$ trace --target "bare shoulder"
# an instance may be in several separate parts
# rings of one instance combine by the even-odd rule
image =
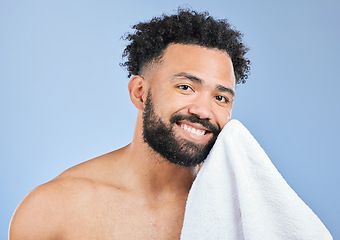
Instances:
[[[13,216],[11,223],[9,236],[11,240],[22,239],[56,239],[61,232],[61,228],[62,220],[65,216],[65,211],[64,207],[67,200],[65,193],[65,189],[60,181],[56,180],[53,180],[34,189],[24,198],[17,208]]]
[[[102,189],[110,189],[111,193],[114,188],[114,182],[108,182],[106,176],[109,172],[111,162],[108,156],[104,155],[97,158],[78,165],[67,170],[56,178],[49,182],[39,186],[30,192],[22,201],[17,208],[13,216],[11,223],[9,236],[10,240],[23,239],[68,239],[63,236],[75,225],[80,224],[77,219],[84,219],[86,222],[86,212],[83,211],[88,208],[91,204],[97,202],[96,197],[98,192],[107,191]]]

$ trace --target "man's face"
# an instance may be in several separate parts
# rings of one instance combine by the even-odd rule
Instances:
[[[171,162],[184,166],[194,166],[200,163],[205,159],[213,145],[220,131],[230,118],[234,95],[235,79],[232,64],[229,56],[223,51],[193,45],[173,44],[168,47],[163,56],[160,63],[156,63],[145,70],[144,76],[148,93],[145,103],[143,115],[143,134],[144,140],[153,149]]]
[[[155,113],[151,93],[149,91],[145,105],[143,116],[143,137],[145,142],[148,143],[151,148],[173,163],[183,166],[189,167],[198,165],[206,158],[212,147],[220,131],[220,127],[212,125],[208,120],[202,119],[194,115],[186,115],[176,114],[172,115],[168,124],[164,123],[159,116]],[[193,124],[193,123],[202,125],[214,135],[207,144],[201,144],[176,137],[174,131],[177,122],[185,120]]]

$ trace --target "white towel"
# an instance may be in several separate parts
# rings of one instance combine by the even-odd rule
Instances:
[[[332,239],[331,235],[319,219],[312,211],[297,195],[289,186],[271,162],[267,155],[246,128],[238,120],[231,120],[224,128],[220,134],[214,146],[198,174],[189,193],[185,212],[185,216],[181,236],[182,240],[220,239],[237,240],[315,240]]]

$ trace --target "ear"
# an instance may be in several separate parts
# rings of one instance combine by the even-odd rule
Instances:
[[[145,81],[143,77],[139,75],[134,75],[130,80],[128,87],[130,98],[132,102],[136,107],[137,109],[142,110],[144,109],[144,99],[146,91]]]

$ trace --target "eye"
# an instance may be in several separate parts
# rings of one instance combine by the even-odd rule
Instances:
[[[177,86],[178,88],[184,91],[190,91],[191,90],[192,91],[193,90],[190,86],[186,85],[181,85]]]
[[[218,95],[214,98],[219,102],[224,103],[228,103],[229,101],[230,100],[226,97],[221,95]]]

